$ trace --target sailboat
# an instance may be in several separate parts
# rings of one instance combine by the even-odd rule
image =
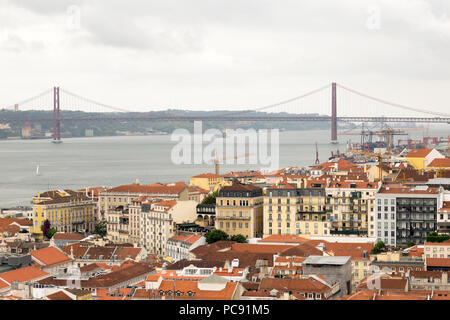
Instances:
[[[36,171],[36,176],[40,176],[40,171],[39,170],[40,166],[38,165],[37,164]]]

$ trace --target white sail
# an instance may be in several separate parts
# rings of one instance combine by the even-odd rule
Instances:
[[[40,176],[38,175],[40,175],[39,169],[39,165],[37,165],[36,170],[36,175]]]

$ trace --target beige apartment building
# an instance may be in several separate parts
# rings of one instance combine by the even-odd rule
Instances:
[[[261,188],[251,185],[243,184],[235,180],[231,186],[226,186],[221,189],[216,200],[216,211],[215,228],[223,231],[231,235],[236,235],[241,234],[247,238],[252,238],[261,237],[263,233],[263,192]]]
[[[136,215],[136,210],[129,210],[132,204],[134,199],[144,196],[157,199],[170,200],[189,200],[189,194],[188,186],[182,182],[174,182],[176,183],[141,185],[138,180],[135,184],[123,185],[105,190],[98,191],[98,206],[100,214],[107,221],[108,225],[107,230],[109,240],[116,242],[127,242],[131,240],[137,241],[136,235],[132,239],[129,236],[133,225],[135,233],[138,224]]]
[[[128,242],[135,244],[142,243],[141,233],[148,231],[145,229],[146,223],[155,215],[148,211],[143,211],[149,209],[162,207],[161,203],[167,202],[167,206],[171,207],[167,209],[170,213],[171,219],[171,230],[176,230],[176,224],[188,223],[192,223],[196,220],[197,216],[196,208],[198,204],[196,201],[190,200],[183,201],[173,200],[165,200],[147,196],[141,196],[141,197],[134,199],[129,207],[128,214],[129,218],[128,233]],[[151,247],[156,247],[153,242],[145,241]],[[150,204],[160,204],[153,206],[147,206]],[[145,240],[147,239],[145,234],[144,236]],[[171,231],[170,235],[172,235],[172,231]],[[145,230],[142,229],[143,226]]]
[[[283,235],[310,235],[321,236],[329,234],[329,223],[327,219],[327,214],[325,210],[325,203],[326,199],[324,189],[304,188],[299,189],[293,184],[284,181],[268,188],[264,200],[264,236],[269,236],[274,234]]]
[[[105,215],[105,219],[109,212],[120,206],[123,206],[125,210],[131,204],[133,199],[146,195],[151,197],[169,200],[173,199],[180,200],[189,200],[189,195],[188,186],[182,182],[178,182],[163,184],[158,183],[147,185],[142,185],[137,181],[135,184],[123,185],[105,190],[106,191],[99,191],[98,197],[100,212]]]
[[[326,194],[329,199],[327,206],[331,213],[330,217],[331,225],[330,231],[331,235],[351,235],[368,236],[368,222],[369,216],[375,212],[375,195],[378,189],[378,182],[356,181],[358,182],[348,181],[332,181],[326,189]]]

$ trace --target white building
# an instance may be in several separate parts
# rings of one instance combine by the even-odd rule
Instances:
[[[189,235],[179,236],[175,236],[168,239],[167,244],[167,255],[171,257],[173,263],[180,260],[185,259],[189,260],[189,254],[191,250],[201,245],[206,244],[206,240],[204,236],[191,234]]]
[[[369,232],[373,232],[377,239],[383,241],[386,245],[393,246],[424,243],[428,234],[437,230],[437,211],[441,208],[443,203],[442,198],[443,188],[432,188],[427,186],[407,187],[397,183],[383,185],[375,197],[375,213],[373,219],[369,219],[371,227]]]

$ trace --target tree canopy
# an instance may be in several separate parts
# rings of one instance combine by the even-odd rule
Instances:
[[[373,254],[377,254],[382,252],[385,247],[386,247],[383,241],[378,241],[374,246],[373,250],[372,251]]]
[[[443,242],[450,239],[450,236],[448,235],[440,235],[436,232],[431,232],[433,233],[428,234],[426,240],[428,242],[439,242],[437,243]]]
[[[208,196],[203,199],[202,204],[216,204],[216,197],[218,196],[219,190],[218,190],[214,192],[209,194]]]
[[[94,232],[99,235],[103,237],[106,236],[107,230],[107,221],[105,220],[103,220],[101,221],[95,225],[95,230]]]
[[[226,232],[216,229],[206,233],[205,238],[206,236],[206,242],[209,244],[219,241],[234,241],[240,243],[247,243],[247,239],[242,235],[241,234],[229,236]]]

